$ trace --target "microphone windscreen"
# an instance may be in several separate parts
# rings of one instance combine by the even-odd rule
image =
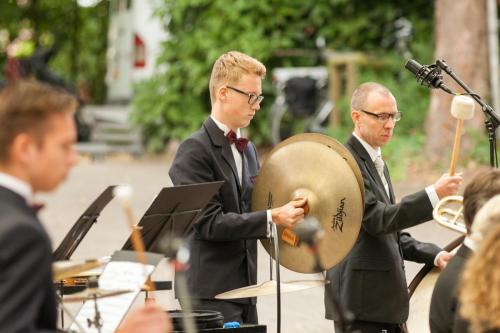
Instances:
[[[422,67],[423,66],[416,61],[412,59],[409,59],[405,66],[406,70],[407,69],[414,74],[417,74]]]
[[[451,113],[454,118],[464,120],[468,120],[473,118],[475,109],[474,105],[474,101],[471,97],[464,95],[458,95],[453,98],[451,106]]]

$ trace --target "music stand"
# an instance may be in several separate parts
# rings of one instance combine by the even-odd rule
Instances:
[[[116,186],[112,185],[107,187],[89,206],[78,219],[64,238],[53,254],[53,261],[69,260],[72,255],[78,246],[97,219],[104,208],[113,198],[113,190]]]
[[[186,236],[194,222],[203,208],[207,205],[209,201],[221,187],[224,181],[166,187],[162,189],[153,201],[137,225],[143,229],[141,231],[146,251],[154,253],[164,253],[159,243],[165,237],[182,237]],[[133,250],[130,236],[123,246],[121,250]]]

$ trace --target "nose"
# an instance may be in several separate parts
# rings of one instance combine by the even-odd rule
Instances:
[[[252,109],[256,110],[254,111],[259,111],[260,109],[260,103],[262,102],[258,101],[256,102],[252,105]]]
[[[387,128],[394,128],[396,123],[397,122],[393,119],[395,118],[389,117],[389,119],[385,122],[384,127]]]

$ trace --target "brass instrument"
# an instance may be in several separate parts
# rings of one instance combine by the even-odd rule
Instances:
[[[458,195],[454,195],[445,197],[439,201],[433,211],[433,216],[435,220],[440,224],[446,227],[465,234],[466,230],[463,213],[463,197]]]

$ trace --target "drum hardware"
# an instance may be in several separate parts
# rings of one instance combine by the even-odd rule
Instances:
[[[468,232],[467,231],[464,220],[463,211],[463,197],[458,195],[454,195],[445,197],[438,202],[433,211],[433,216],[435,221],[441,225],[464,234]]]
[[[62,300],[61,296],[57,295],[57,299],[60,307],[61,307],[61,319],[64,315],[64,313],[66,313],[72,322],[77,326],[80,331],[80,333],[85,333],[86,331],[76,319],[69,310],[64,304]],[[64,321],[62,321],[62,325],[61,328],[64,328]]]

